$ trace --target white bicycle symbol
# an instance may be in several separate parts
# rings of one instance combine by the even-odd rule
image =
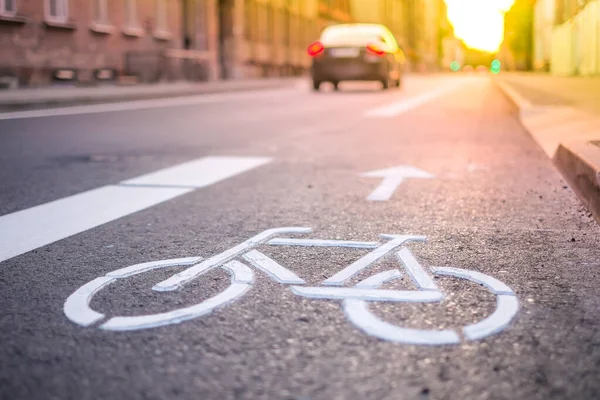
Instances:
[[[288,238],[277,237],[282,234],[306,234],[312,232],[310,228],[292,227],[269,229],[234,247],[203,261],[198,257],[164,260],[138,264],[117,270],[95,279],[77,289],[64,303],[64,312],[71,321],[82,326],[90,326],[104,319],[105,315],[92,310],[89,305],[93,296],[112,282],[156,269],[177,266],[191,266],[154,286],[154,291],[173,291],[214,268],[222,268],[231,274],[231,285],[222,292],[198,304],[168,312],[141,316],[115,316],[100,325],[101,329],[112,331],[130,331],[174,324],[202,316],[243,296],[252,286],[254,279],[254,270],[235,258],[244,260],[277,282],[288,285],[294,294],[304,297],[316,299],[343,300],[342,307],[349,321],[364,332],[381,339],[398,343],[432,345],[455,344],[461,341],[459,333],[453,330],[423,330],[399,327],[381,320],[369,310],[369,302],[441,302],[445,297],[428,273],[419,264],[409,249],[403,246],[406,242],[427,240],[422,236],[400,235],[381,235],[386,243]],[[305,281],[264,254],[253,248],[264,244],[278,246],[308,246],[369,248],[373,250],[322,283],[321,287],[307,287]],[[496,310],[484,320],[462,328],[462,333],[466,340],[478,340],[499,332],[506,328],[518,312],[519,304],[514,292],[505,283],[479,272],[449,267],[434,267],[430,269],[433,275],[454,277],[471,281],[482,285],[495,295],[497,300]],[[403,273],[397,269],[379,273],[365,279],[352,287],[342,287],[345,283],[375,262],[398,248],[396,256],[419,290],[389,290],[378,288],[385,283],[402,277]]]

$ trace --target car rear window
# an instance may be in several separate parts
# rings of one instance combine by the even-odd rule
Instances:
[[[325,45],[329,46],[344,45],[349,45],[364,46],[372,42],[383,42],[384,40],[382,36],[376,32],[353,29],[341,28],[336,29],[331,29],[324,31],[321,37],[321,42]]]

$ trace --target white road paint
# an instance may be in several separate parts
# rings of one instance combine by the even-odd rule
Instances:
[[[460,343],[460,338],[457,333],[451,330],[443,330],[439,331],[429,330],[422,330],[400,327],[383,321],[369,311],[367,302],[362,300],[351,299],[345,301],[343,306],[345,314],[350,322],[365,333],[383,340],[399,343],[417,345],[443,345],[456,344]]]
[[[419,345],[430,345],[453,344],[459,343],[460,339],[456,332],[449,330],[436,331],[430,330],[421,330],[399,327],[383,321],[368,310],[368,302],[363,299],[348,299],[343,302],[344,313],[352,324],[364,332],[371,336],[377,337],[384,340],[401,343]],[[401,278],[402,274],[397,270],[391,270],[374,275],[360,282],[355,286],[358,288],[368,288],[377,289],[383,284],[392,280]]]
[[[424,290],[439,291],[439,289],[430,276],[421,266],[408,248],[405,247],[396,253],[399,260],[405,267],[409,275],[420,290]]]
[[[292,292],[300,296],[309,298],[338,300],[343,299],[359,299],[367,301],[400,302],[437,302],[443,300],[444,295],[440,292],[426,291],[414,291],[392,290],[334,287],[311,287],[291,286]]]
[[[193,189],[171,188],[135,188],[115,186],[107,186],[92,190],[0,217],[0,262],[90,229],[169,200],[190,192]]]
[[[225,305],[243,296],[252,286],[254,273],[249,267],[237,261],[232,261],[222,267],[230,272],[232,278],[232,282],[229,287],[222,292],[198,304],[188,307],[178,309],[168,312],[142,316],[114,317],[110,319],[105,323],[100,326],[101,329],[115,331],[127,331],[144,329],[176,324],[208,314],[217,308]]]
[[[497,307],[493,314],[484,320],[472,325],[467,326],[463,330],[465,337],[469,340],[478,340],[500,332],[506,328],[511,322],[518,312],[519,306],[516,296],[512,295],[497,295]]]
[[[268,245],[287,246],[296,246],[319,247],[337,247],[341,248],[345,247],[354,248],[376,248],[381,244],[378,242],[365,242],[353,241],[331,240],[307,239],[281,238],[274,238],[268,242]]]
[[[403,274],[398,270],[389,270],[371,276],[358,283],[355,287],[363,289],[375,289],[379,288],[383,284],[395,280],[403,278]]]
[[[497,307],[493,314],[482,321],[468,326],[463,329],[464,335],[470,340],[478,340],[497,333],[505,329],[511,322],[518,312],[519,308],[517,297],[512,289],[502,282],[488,275],[475,271],[446,267],[432,267],[431,269],[434,274],[442,276],[450,276],[465,279],[482,285],[497,296]]]
[[[311,228],[292,227],[286,228],[276,228],[267,230],[240,244],[232,248],[214,256],[196,265],[181,272],[166,280],[159,283],[152,288],[156,291],[173,291],[207,271],[220,265],[240,255],[255,246],[264,243],[273,236],[278,234],[295,233],[299,234],[312,232]]]
[[[243,255],[245,260],[249,261],[251,265],[265,273],[271,278],[277,282],[283,284],[289,284],[300,285],[305,284],[305,281],[292,272],[283,267],[274,260],[260,252],[256,250],[253,250]]]
[[[231,285],[221,293],[198,304],[168,312],[142,316],[113,317],[99,327],[104,330],[123,331],[143,329],[175,324],[204,315],[241,297],[250,289],[254,281],[254,272],[249,267],[233,258],[240,256],[279,283],[288,284],[292,292],[299,296],[315,299],[341,300],[344,312],[350,322],[367,334],[385,340],[400,343],[419,345],[443,345],[460,343],[460,338],[455,330],[429,330],[405,328],[388,323],[380,319],[369,310],[368,302],[406,302],[410,303],[443,302],[444,296],[432,279],[407,248],[403,248],[395,254],[419,290],[404,290],[382,289],[383,283],[403,278],[403,273],[396,269],[375,274],[363,280],[353,287],[304,287],[305,281],[264,254],[251,248],[261,244],[273,242],[278,245],[326,246],[353,247],[348,244],[364,246],[366,242],[306,240],[271,238],[277,234],[310,233],[310,228],[291,227],[269,229],[230,249],[203,261],[198,257],[183,258],[143,263],[113,271],[82,286],[67,299],[64,306],[64,312],[71,321],[85,327],[100,322],[106,316],[91,309],[89,305],[95,293],[115,281],[157,269],[176,266],[189,266],[186,270],[158,284],[154,290],[173,290],[215,267],[223,268],[231,273]],[[478,340],[500,332],[507,328],[518,312],[519,308],[518,301],[513,291],[501,281],[479,272],[455,268],[435,267],[430,269],[435,275],[448,276],[467,280],[483,285],[497,297],[497,308],[492,314],[480,322],[464,327],[462,331],[467,340]],[[330,285],[342,283],[407,241],[415,240],[424,241],[426,237],[420,236],[382,234],[380,238],[390,240],[329,279]]]
[[[401,185],[407,178],[426,179],[433,179],[434,176],[422,170],[412,166],[398,166],[390,168],[384,169],[361,174],[364,177],[383,178],[382,183],[366,198],[370,201],[386,201],[390,199],[400,184]]]
[[[431,269],[435,275],[443,275],[456,277],[469,280],[484,286],[493,293],[499,295],[515,295],[512,289],[502,282],[488,275],[475,271],[461,269],[448,267],[432,267]]]
[[[138,264],[120,269],[109,273],[102,277],[97,278],[81,287],[71,295],[67,299],[64,306],[64,313],[70,320],[77,324],[84,326],[89,326],[99,321],[106,316],[93,310],[89,307],[92,297],[100,290],[116,280],[125,278],[156,269],[177,266],[187,266],[192,265],[201,259],[197,257],[185,258],[156,261]]]
[[[445,86],[422,94],[411,98],[405,99],[386,105],[366,111],[364,115],[369,118],[391,118],[415,109],[424,104],[435,99],[458,89],[461,85],[453,84],[451,85]]]
[[[242,172],[262,166],[270,162],[271,158],[253,157],[206,157],[168,168],[152,173],[121,182],[129,186],[170,186],[196,188],[201,188],[234,176]]]
[[[330,278],[324,281],[322,285],[335,286],[342,286],[347,281],[396,248],[409,241],[424,241],[426,238],[422,236],[398,235],[399,236],[387,235],[384,238],[391,240],[367,254]]]
[[[249,100],[254,100],[264,98],[271,99],[279,95],[289,96],[290,91],[284,90],[273,90],[256,92],[207,94],[190,96],[186,96],[144,100],[87,105],[65,107],[23,111],[0,113],[0,120],[27,119],[45,117],[53,117],[86,114],[92,114],[129,111],[145,110],[216,103]]]
[[[127,181],[127,185],[111,185],[102,187],[0,217],[0,262],[115,220],[186,194],[197,188],[204,187],[234,176],[267,163],[271,159],[251,157],[207,157]],[[150,186],[140,186],[147,183]]]
[[[203,259],[200,257],[190,257],[188,258],[183,258],[149,262],[138,264],[120,269],[106,274],[106,277],[121,278],[126,278],[155,269],[176,266],[190,266],[196,264]]]
[[[77,324],[83,326],[89,326],[101,320],[106,316],[93,310],[89,306],[92,298],[97,292],[117,279],[115,278],[104,276],[95,279],[80,287],[72,294],[68,297],[64,305],[63,310],[68,319]]]

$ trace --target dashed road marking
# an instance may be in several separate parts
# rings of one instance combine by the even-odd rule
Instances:
[[[422,94],[417,96],[405,99],[369,110],[364,113],[365,117],[374,118],[391,118],[412,110],[426,103],[444,95],[460,88],[461,85],[453,84],[451,85],[445,86]]]
[[[207,157],[123,182],[125,185],[109,185],[71,196],[0,217],[0,262],[28,252],[35,249],[167,201],[195,190],[218,182],[271,162],[270,158],[248,157]]]

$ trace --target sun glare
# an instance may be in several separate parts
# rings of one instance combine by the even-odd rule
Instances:
[[[448,11],[448,17],[450,22],[454,28],[456,37],[464,42],[466,46],[478,50],[489,52],[496,52],[502,43],[504,35],[504,13],[508,11],[512,6],[515,0],[445,0]]]

